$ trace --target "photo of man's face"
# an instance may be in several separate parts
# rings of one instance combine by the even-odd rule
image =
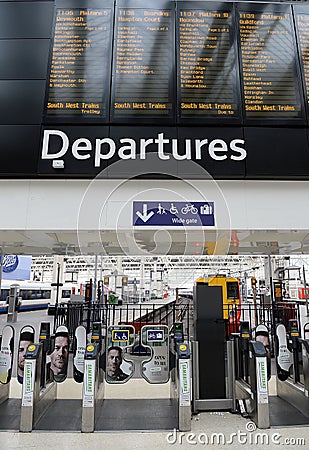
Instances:
[[[30,331],[23,331],[22,329],[20,336],[19,344],[18,349],[17,373],[18,382],[22,383],[24,374],[25,354],[28,347],[28,346],[34,342],[34,330]]]
[[[107,358],[107,374],[112,377],[116,375],[120,368],[122,361],[121,352],[117,349],[113,349],[113,348],[109,350]]]
[[[56,336],[55,340],[54,351],[50,354],[51,363],[50,367],[54,375],[65,374],[67,373],[68,358],[69,352],[69,340],[67,336],[61,336]]]
[[[106,362],[106,380],[112,382],[122,382],[128,379],[129,375],[123,372],[120,366],[121,366],[123,360],[122,355],[122,348],[117,346],[113,346],[108,349],[107,353]]]
[[[22,340],[19,342],[18,355],[18,371],[19,375],[23,376],[24,368],[24,363],[25,355],[28,345],[30,345],[32,342],[28,340]]]

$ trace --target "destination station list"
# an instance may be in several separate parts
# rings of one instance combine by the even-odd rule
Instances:
[[[180,114],[182,118],[189,117],[216,117],[231,118],[236,116],[239,108],[238,101],[238,92],[235,63],[235,50],[231,43],[231,13],[227,11],[213,11],[181,9],[178,14],[178,22],[180,46],[179,50],[180,96]]]
[[[284,118],[297,118],[301,116],[300,94],[298,90],[295,61],[295,52],[293,44],[290,15],[282,13],[269,13],[241,12],[239,17],[241,45],[242,71],[244,93],[245,112],[247,118],[265,117]]]
[[[173,57],[172,38],[173,32],[171,11],[167,10],[128,8],[118,8],[117,13],[117,30],[114,54],[113,87],[112,102],[112,114],[114,118],[128,118],[136,116],[143,117],[171,117],[173,109],[172,103],[173,95],[170,79],[173,66]]]
[[[301,14],[297,14],[297,25],[299,36],[299,42],[300,46],[302,63],[302,67],[304,78],[306,90],[306,100],[309,105],[309,15]]]
[[[65,116],[93,118],[91,117],[104,117],[106,113],[109,88],[108,83],[108,71],[106,61],[110,59],[109,52],[111,28],[111,11],[107,9],[57,9],[51,66],[49,78],[49,89],[47,107],[47,117]]]

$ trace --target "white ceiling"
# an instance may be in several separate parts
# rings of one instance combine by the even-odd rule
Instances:
[[[280,255],[309,254],[309,230],[250,230],[217,231],[168,229],[161,228],[155,230],[151,229],[125,230],[78,231],[74,230],[43,231],[37,230],[32,231],[0,230],[0,246],[3,254],[51,255],[55,254],[70,255],[122,255],[135,256],[142,255],[146,256],[157,255],[226,255],[230,254],[249,255]]]

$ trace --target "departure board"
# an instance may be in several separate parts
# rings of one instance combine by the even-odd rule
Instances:
[[[181,3],[178,10],[177,19],[179,49],[178,64],[178,106],[180,118],[204,119],[211,118],[234,119],[239,117],[239,88],[236,70],[236,50],[233,44],[234,36],[231,5],[225,5],[225,10],[195,9],[192,4],[185,4]]]
[[[116,11],[116,32],[114,50],[111,117],[116,122],[139,118],[140,119],[173,118],[174,112],[174,93],[172,75],[174,63],[174,24],[173,11],[166,9],[154,9],[118,7]]]
[[[112,14],[111,9],[57,9],[56,13],[51,65],[49,79],[49,86],[47,106],[47,118],[58,117],[91,119],[96,118],[105,119],[108,112],[110,67],[107,63],[111,58],[111,28]]]
[[[290,12],[267,12],[245,11],[241,10],[239,19],[241,59],[244,95],[244,105],[246,118],[282,119],[286,118],[290,120],[302,118],[302,107],[298,79],[296,56],[296,51],[293,40],[293,31]]]
[[[298,39],[300,50],[302,63],[301,67],[302,67],[303,76],[305,84],[305,91],[307,107],[309,104],[309,14],[296,14],[296,20],[298,32]]]

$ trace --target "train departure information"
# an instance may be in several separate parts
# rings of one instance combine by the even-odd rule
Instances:
[[[180,117],[185,118],[226,117],[231,118],[237,116],[239,111],[237,78],[236,77],[235,48],[232,44],[232,17],[230,11],[215,11],[191,9],[179,9],[177,20],[179,33],[179,58],[178,62],[179,82],[178,91],[180,95],[179,102]]]
[[[241,12],[239,18],[242,70],[244,93],[245,113],[247,118],[298,118],[302,115],[299,89],[297,77],[295,51],[292,35],[291,19],[289,14],[279,13]]]
[[[306,97],[306,101],[309,105],[309,15],[301,14],[296,15],[297,20],[297,24],[299,36],[299,43],[301,52],[302,66],[305,83]]]
[[[116,119],[142,117],[152,118],[161,117],[173,117],[173,90],[171,81],[173,65],[173,25],[174,21],[171,10],[130,8],[117,8],[116,13],[117,22],[116,29],[116,37],[114,50],[113,87],[111,114]]]
[[[47,117],[57,116],[99,118],[106,117],[109,91],[108,80],[109,68],[106,62],[110,60],[111,9],[57,9],[56,13],[55,28],[49,83],[49,91],[47,107]]]

